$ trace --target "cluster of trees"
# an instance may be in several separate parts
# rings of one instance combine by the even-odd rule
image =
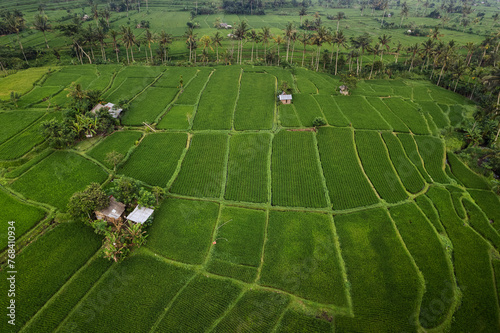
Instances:
[[[117,121],[111,116],[106,108],[102,108],[94,113],[90,112],[93,107],[100,101],[101,92],[96,90],[83,90],[80,84],[73,83],[70,88],[68,95],[71,99],[70,107],[66,111],[62,120],[53,119],[42,122],[40,127],[50,146],[54,148],[65,148],[86,137],[91,137],[97,134],[103,134],[112,132],[117,124]]]
[[[163,189],[159,187],[155,187],[150,191],[140,186],[137,181],[126,177],[123,177],[115,180],[113,185],[108,194],[101,187],[98,183],[93,183],[88,186],[83,191],[74,193],[70,199],[68,205],[68,212],[74,219],[83,221],[89,224],[93,227],[95,232],[103,236],[103,245],[102,249],[105,257],[116,262],[125,258],[134,248],[138,248],[145,243],[147,237],[145,228],[152,221],[148,221],[144,224],[137,224],[121,219],[117,219],[111,222],[95,219],[95,212],[104,209],[110,205],[110,193],[119,201],[126,205],[126,209],[125,214],[129,213],[137,205],[148,207],[158,206],[160,200],[165,193]]]

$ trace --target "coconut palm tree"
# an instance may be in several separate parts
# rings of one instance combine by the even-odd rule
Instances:
[[[302,20],[303,16],[306,16],[307,15],[307,11],[305,7],[302,7],[299,12],[300,19],[300,23],[302,26]]]
[[[52,30],[52,26],[48,23],[48,18],[46,15],[38,14],[36,15],[35,15],[33,24],[35,29],[42,32],[44,36],[46,47],[49,48],[48,41],[47,42],[46,32]]]
[[[337,26],[336,30],[338,33],[339,28],[340,20],[347,18],[345,17],[345,13],[343,12],[338,12],[337,15],[335,15],[334,19],[337,20]]]
[[[383,28],[384,22],[386,11],[388,7],[388,1],[383,1],[380,6],[381,7],[379,8],[383,10],[383,14],[381,24],[381,28],[382,26]]]
[[[319,69],[319,62],[320,58],[321,50],[323,43],[327,42],[329,34],[327,30],[324,26],[319,26],[318,30],[313,34],[312,39],[312,44],[317,46],[316,67],[316,71],[320,70]]]
[[[266,60],[267,63],[267,49],[269,42],[269,41],[271,38],[270,28],[268,27],[262,27],[260,32],[261,40],[264,46],[265,55],[264,57]]]
[[[109,27],[109,22],[111,14],[110,9],[107,7],[100,11],[100,16],[105,19],[108,29]]]
[[[217,62],[218,64],[219,60],[219,47],[223,45],[220,43],[223,41],[223,37],[218,30],[213,37],[212,39],[212,43],[216,46]]]
[[[441,60],[443,65],[442,66],[439,78],[438,77],[437,85],[439,85],[441,79],[445,69],[448,64],[453,61],[454,55],[454,42],[455,41],[451,40],[440,55],[439,60]]]
[[[151,64],[155,63],[154,62],[151,48],[151,44],[154,43],[155,43],[156,39],[154,35],[151,33],[149,29],[146,29],[145,38],[145,40],[148,45],[149,50],[150,52],[151,60]]]
[[[404,19],[408,17],[409,11],[408,4],[407,6],[406,0],[402,5],[400,15],[401,15],[400,28],[402,25],[402,23]]]
[[[383,55],[384,51],[383,48],[385,47],[387,51],[391,48],[390,47],[389,45],[391,41],[392,36],[388,36],[385,34],[384,33],[382,37],[378,37],[380,43],[382,47],[382,49],[380,53],[380,60],[383,61]]]
[[[138,44],[138,43],[133,32],[130,27],[126,27],[122,26],[122,36],[123,44],[125,45],[127,53],[127,63],[130,64],[128,53],[129,48],[131,52],[131,54],[132,62],[136,62],[135,61],[133,53],[133,46]]]
[[[245,20],[240,22],[240,23],[236,28],[235,35],[239,41],[239,50],[238,48],[239,61],[240,65],[242,63],[243,53],[243,44],[247,37],[247,32],[249,29],[248,24]]]
[[[196,44],[196,38],[197,34],[195,34],[193,28],[191,27],[189,27],[186,31],[184,35],[184,36],[186,39],[186,43],[188,47],[190,52],[189,55],[189,60],[191,63],[192,59],[192,51],[197,47]]]
[[[252,40],[253,44],[252,42],[251,60],[253,63],[254,47],[256,45],[257,45],[257,47],[260,40],[260,37],[258,33],[253,29],[249,32],[249,38]],[[256,58],[258,58],[258,54],[257,54]],[[257,52],[258,53],[258,49]]]
[[[280,46],[285,40],[280,36],[282,35],[277,35],[279,36],[273,37],[273,39],[277,46],[278,65],[279,67],[280,61],[280,54],[279,56],[280,50]]]
[[[420,45],[419,43],[415,43],[415,44],[408,47],[407,50],[408,53],[411,54],[411,61],[409,69],[409,73],[413,68],[414,60],[416,55],[419,51],[420,49]]]
[[[429,64],[429,60],[431,55],[432,55],[434,48],[434,44],[433,40],[429,38],[427,41],[421,44],[421,54],[422,56],[425,60],[425,68],[427,68]]]
[[[167,51],[169,47],[169,46],[172,42],[172,35],[168,34],[163,30],[160,33],[159,39],[158,41],[162,48],[162,61],[164,64],[167,60]]]
[[[400,54],[400,52],[403,47],[402,43],[399,40],[397,45],[396,43],[395,49],[394,47],[395,63],[398,63],[398,59]]]
[[[456,92],[457,86],[460,79],[466,71],[467,69],[466,62],[462,59],[464,58],[458,57],[455,61],[452,66],[452,72],[454,77],[456,77],[456,81],[455,83],[454,90],[452,91]]]
[[[101,51],[101,55],[104,62],[106,62],[105,40],[107,38],[107,34],[106,33],[102,27],[98,27],[95,34],[96,40],[100,43]]]
[[[212,40],[210,36],[206,35],[205,35],[200,38],[200,44],[201,42],[203,46],[202,55],[202,61],[204,62],[208,62],[209,56],[208,51],[205,49],[209,48],[213,51],[214,51],[212,45]]]
[[[286,61],[288,61],[289,54],[290,44],[292,37],[292,36],[295,31],[295,30],[294,26],[292,22],[288,22],[286,25],[284,30],[286,42],[287,42],[287,46]]]
[[[357,38],[351,37],[351,45],[356,49],[360,49],[361,51],[361,55],[360,53],[361,59],[360,64],[357,68],[357,74],[359,73],[359,69],[362,69],[363,58],[365,51],[369,46],[371,43],[372,39],[368,33],[365,33]]]
[[[337,75],[338,67],[338,56],[340,47],[346,48],[346,50],[348,46],[347,42],[347,38],[344,34],[342,30],[334,33],[333,40],[336,45],[337,45],[336,57],[335,68],[335,75]]]
[[[296,42],[298,38],[298,34],[295,30],[291,36],[292,46],[292,52],[290,60],[290,64],[293,64],[293,60],[295,47]]]
[[[375,61],[376,56],[377,56],[383,52],[383,50],[384,46],[380,43],[376,43],[373,47],[369,47],[368,50],[370,52],[373,54],[373,59],[370,74],[368,79],[370,80],[372,76],[373,71],[376,60]]]
[[[472,42],[467,42],[463,47],[467,50],[467,54],[466,58],[467,60],[467,64],[465,65],[469,66],[471,59],[475,49],[476,49],[476,45]]]
[[[119,50],[119,46],[117,42],[117,38],[119,34],[118,32],[114,30],[110,30],[110,32],[109,33],[112,39],[113,45],[113,47],[115,51],[116,55],[117,63],[119,63],[119,54],[118,56]]]
[[[25,21],[21,13],[13,12],[8,11],[5,15],[4,18],[4,22],[7,28],[11,33],[15,33],[22,53],[27,64],[29,64],[25,54],[24,49],[19,36],[19,32],[23,30],[25,27]]]
[[[497,68],[491,75],[485,76],[482,80],[483,83],[488,90],[492,92],[496,90],[500,85],[500,72]],[[497,102],[496,104],[491,118],[493,119],[498,118],[500,117],[500,89],[498,92]],[[500,134],[500,120],[498,123],[498,130],[494,140],[494,144],[497,141]]]
[[[99,13],[98,8],[96,3],[95,5],[93,5],[91,9],[92,13],[92,17],[93,17],[96,23],[96,27],[99,27]]]
[[[311,37],[308,33],[304,32],[299,36],[299,40],[303,45],[303,50],[302,65],[303,68],[304,64],[306,50],[306,47],[309,43],[311,39]]]

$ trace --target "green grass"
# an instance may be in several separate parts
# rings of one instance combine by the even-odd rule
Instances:
[[[103,98],[106,102],[117,103],[121,100],[125,99],[130,100],[144,89],[154,81],[154,77],[127,77],[122,81],[117,81],[117,78],[109,91],[104,94]],[[122,71],[121,73],[117,75],[122,75]]]
[[[40,126],[41,122],[53,119],[57,119],[58,120],[62,118],[62,113],[47,113],[41,118],[36,122],[27,128],[23,131],[14,136],[9,140],[0,146],[0,160],[11,160],[16,159],[21,157],[31,150],[32,148],[41,143],[45,140],[45,138],[40,131]]]
[[[265,133],[256,134],[244,133],[230,136],[229,158],[225,194],[225,199],[237,201],[264,202],[268,202],[268,155],[270,147],[271,136]]]
[[[79,329],[87,331],[112,332],[123,331],[136,332],[144,332],[149,330],[170,301],[187,281],[192,274],[190,271],[167,264],[152,256],[139,254],[128,258],[118,265],[113,266],[109,272],[104,276],[78,305],[57,332]]]
[[[479,233],[484,239],[488,241],[498,250],[500,249],[500,236],[496,230],[492,226],[487,217],[481,209],[469,200],[464,198],[463,203],[467,213],[469,225]]]
[[[211,129],[231,129],[234,109],[239,87],[240,68],[236,67],[219,67],[214,72],[201,97],[196,115],[194,120],[193,127],[196,130]]]
[[[8,226],[7,222],[14,221],[15,233],[17,240],[26,232],[31,229],[34,225],[45,217],[46,213],[45,211],[39,208],[32,206],[17,199],[0,189],[0,204],[3,208],[0,212],[0,221],[4,227],[0,231],[0,249],[4,249],[8,243]]]
[[[279,119],[282,126],[287,127],[300,127],[302,126],[294,107],[295,106],[291,104],[287,105],[281,104],[279,106]]]
[[[135,142],[141,138],[142,134],[141,132],[131,131],[120,131],[114,133],[107,137],[89,151],[87,155],[97,160],[110,169],[114,168],[112,164],[106,161],[106,155],[111,152],[115,151],[121,154],[125,157],[130,149],[135,145]]]
[[[435,86],[432,86],[430,94],[434,101],[450,105],[457,104],[467,104],[467,100],[466,98],[444,88],[439,87]]]
[[[382,199],[388,202],[393,203],[404,200],[409,197],[408,196],[399,178],[394,169],[390,160],[385,146],[379,133],[371,131],[356,131],[355,134],[356,147],[364,170]]]
[[[302,126],[308,127],[312,127],[314,119],[318,117],[324,118],[320,108],[312,95],[304,94],[293,94],[293,103],[296,111],[301,122]]]
[[[336,105],[333,100],[331,96],[323,95],[315,95],[314,97],[322,110],[322,111],[326,118],[327,122],[331,125],[344,127],[349,125],[349,121],[347,119]]]
[[[499,197],[490,191],[475,190],[469,189],[468,191],[475,202],[489,218],[492,224],[497,231],[500,230],[500,202]]]
[[[450,193],[444,189],[436,187],[431,187],[427,194],[438,210],[440,218],[453,245],[453,255],[456,278],[463,295],[460,307],[454,315],[454,320],[451,327],[451,331],[489,331],[494,332],[499,330],[498,308],[493,281],[493,274],[489,256],[490,246],[457,216],[452,203]]]
[[[421,111],[417,109],[415,105],[400,98],[387,98],[382,101],[408,126],[412,133],[417,134],[430,134],[428,126],[426,121]]]
[[[202,275],[198,275],[182,291],[169,308],[166,314],[160,322],[156,330],[162,332],[202,332],[207,330],[224,312],[231,303],[242,290],[229,280],[223,280],[207,278]]]
[[[17,287],[15,292],[16,308],[16,325],[15,329],[3,319],[0,324],[0,332],[10,332],[16,330],[29,320],[63,285],[101,246],[101,241],[91,228],[81,223],[65,223],[58,226],[17,254],[15,261],[16,278],[15,283]],[[3,295],[7,295],[8,285],[5,281],[10,274],[5,270],[0,273],[3,282],[0,288]],[[3,309],[7,307],[10,297],[1,297],[0,302]]]
[[[415,197],[415,201],[427,218],[432,224],[438,233],[444,234],[445,232],[444,228],[439,219],[439,216],[437,212],[434,207],[433,203],[428,197],[424,195],[421,195],[416,198]]]
[[[442,140],[438,138],[429,136],[413,136],[418,146],[418,150],[424,162],[425,168],[434,181],[439,183],[448,184],[450,181],[446,174],[444,170],[445,160],[445,149],[444,144]]]
[[[199,74],[207,72],[207,70],[203,69],[198,73],[198,69],[193,67],[167,67],[163,74],[154,84],[155,87],[172,88],[180,88],[180,78],[182,75],[183,85],[185,87],[192,78]],[[196,96],[199,92],[192,91],[193,95]],[[188,92],[191,93],[191,91]]]
[[[3,126],[0,135],[0,145],[24,129],[45,114],[39,111],[12,111],[10,112],[0,112],[0,123],[4,124],[8,124],[8,126]]]
[[[51,150],[53,149],[44,149],[38,154],[37,154],[23,164],[9,172],[5,173],[5,177],[13,179],[13,178],[17,178],[28,170],[32,167],[37,164],[55,151]]]
[[[141,143],[133,152],[128,160],[120,168],[118,172],[145,182],[151,185],[156,185],[161,187],[165,187],[173,175],[176,169],[182,153],[186,146],[187,135],[183,133],[157,133],[146,136]]]
[[[483,178],[476,174],[472,171],[464,164],[460,160],[454,153],[448,151],[447,156],[447,160],[451,168],[453,175],[458,178],[459,181],[467,187],[470,188],[488,190],[490,189],[488,184]]]
[[[462,105],[449,105],[449,111],[448,115],[450,122],[450,124],[454,127],[459,127],[462,123],[464,120],[464,111],[465,111]]]
[[[338,97],[333,97],[340,110],[350,122],[354,128],[359,129],[390,130],[391,128],[387,122],[382,117],[375,108],[372,107],[363,96],[336,96]]]
[[[431,88],[426,85],[422,86],[419,86],[413,87],[413,100],[418,101],[419,104],[422,104],[419,102],[424,101],[433,101],[432,97],[430,96],[431,90],[432,92]]]
[[[283,333],[313,333],[332,332],[332,323],[325,321],[309,315],[304,314],[294,310],[287,310],[277,327],[276,332]]]
[[[450,125],[450,121],[447,116],[447,115],[443,113],[442,109],[434,102],[428,101],[418,101],[418,103],[422,108],[424,112],[428,112],[431,115],[432,119],[438,128],[442,129],[447,127]]]
[[[290,71],[285,69],[283,69],[276,67],[270,66],[268,67],[264,67],[265,72],[276,77],[277,79],[277,85],[279,88],[282,84],[285,80],[292,91],[292,93],[297,92],[295,88],[294,82],[294,78]]]
[[[282,206],[317,207],[323,207],[327,206],[325,194],[321,179],[321,171],[318,166],[315,148],[313,133],[309,132],[294,132],[282,131],[275,135],[273,141],[273,151],[271,164],[272,194],[272,204]]]
[[[392,110],[388,108],[381,98],[375,97],[366,97],[367,101],[370,103],[373,108],[375,108],[390,125],[394,131],[408,133],[409,129],[403,121],[399,117],[394,114]]]
[[[224,134],[195,134],[191,141],[190,146],[184,159],[179,173],[170,190],[174,193],[182,194],[191,196],[217,198],[220,196],[222,186],[226,152],[228,141],[228,136]]]
[[[397,136],[405,150],[407,156],[410,160],[417,168],[421,175],[427,183],[431,183],[432,181],[427,171],[424,167],[424,164],[422,158],[419,153],[417,145],[412,135],[406,134],[398,134]]]
[[[464,192],[459,188],[452,185],[445,186],[451,194],[453,204],[455,208],[455,210],[457,214],[461,219],[465,219],[466,217],[466,212],[464,207],[462,203],[462,199],[464,195]]]
[[[264,263],[259,283],[262,285],[274,287],[322,304],[331,304],[342,307],[347,306],[347,299],[344,281],[340,261],[340,256],[335,245],[331,221],[328,215],[300,212],[288,212],[270,211],[266,247],[264,253]]]
[[[219,209],[219,205],[214,203],[208,202],[185,200],[170,198],[163,202],[161,206],[155,213],[155,218],[153,224],[150,228],[148,238],[147,247],[156,252],[168,258],[192,264],[200,264],[204,261],[212,242],[212,232],[216,224]]]
[[[425,186],[425,182],[418,170],[406,155],[402,145],[395,135],[391,133],[385,132],[381,134],[386,146],[393,165],[396,170],[401,181],[407,190],[411,193],[416,193],[421,191]]]
[[[285,310],[289,302],[289,297],[280,293],[257,290],[248,290],[245,293],[215,327],[213,332],[269,332],[276,324],[283,311]]]
[[[174,88],[166,88],[150,87],[130,103],[130,108],[124,114],[121,122],[125,125],[142,125],[143,122],[149,123],[153,123],[158,116],[162,113],[174,98],[178,92],[178,89]]]
[[[273,124],[276,99],[275,77],[265,74],[243,73],[241,81],[241,86],[239,96],[235,110],[234,121],[234,128],[237,130],[248,130],[271,129]]]
[[[375,193],[363,172],[359,163],[355,149],[353,133],[352,129],[320,128],[317,136],[319,152],[322,166],[331,201],[334,209],[346,209],[374,204],[379,201]]]
[[[0,78],[0,100],[10,100],[10,93],[14,91],[20,94],[24,94],[30,90],[33,86],[35,82],[39,80],[44,74],[48,72],[48,67],[34,67],[25,70],[19,71],[14,74],[10,75],[6,77]]]
[[[12,184],[13,189],[21,193],[28,198],[34,200],[47,203],[54,206],[65,212],[68,200],[72,196],[74,192],[81,191],[92,182],[102,183],[106,179],[107,175],[100,167],[88,160],[74,153],[69,152],[57,151],[42,161],[24,174]]]
[[[419,320],[421,325],[425,328],[434,328],[441,324],[452,310],[454,303],[454,298],[457,297],[454,283],[452,283],[453,279],[453,269],[447,259],[447,255],[437,234],[428,221],[414,203],[410,203],[390,208],[390,213],[405,244],[420,270],[424,276],[426,289],[421,303]],[[442,297],[445,293],[446,297]]]
[[[197,74],[195,78],[184,88],[182,93],[179,96],[177,103],[180,104],[193,105],[197,103],[202,90],[207,82],[212,71],[213,70],[205,70],[201,69]],[[167,72],[165,75],[169,74]],[[184,81],[186,79],[183,77]]]
[[[313,83],[308,79],[300,75],[297,75],[296,83],[298,89],[301,94],[316,94],[318,93],[318,89],[314,83]]]
[[[416,313],[419,305],[419,294],[424,287],[418,277],[417,271],[389,219],[387,211],[380,209],[373,209],[339,216],[334,218],[343,258],[345,262],[348,278],[351,285],[354,318],[346,317],[336,317],[335,324],[336,331],[345,332],[381,332],[398,331],[415,332],[417,321]]]
[[[162,118],[158,124],[156,128],[163,129],[167,129],[186,130],[189,128],[194,109],[194,107],[190,105],[173,105],[168,111]]]
[[[92,287],[104,273],[108,270],[112,263],[107,258],[99,257],[91,261],[89,265],[82,268],[82,270],[75,274],[70,282],[42,309],[38,313],[23,329],[23,331],[36,333],[54,331],[57,327]]]

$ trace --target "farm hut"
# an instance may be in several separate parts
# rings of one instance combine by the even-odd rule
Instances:
[[[219,26],[221,28],[228,29],[232,29],[232,25],[230,25],[226,23],[220,23]]]
[[[119,108],[114,104],[112,103],[108,103],[104,105],[103,105],[99,103],[90,111],[95,114],[95,113],[102,108],[107,108],[109,113],[110,114],[111,114],[113,118],[118,118],[123,110]]]
[[[349,93],[347,86],[343,85],[339,87],[340,91],[340,94],[347,96]]]
[[[282,104],[291,104],[292,99],[292,95],[286,94],[283,90],[282,94],[279,95],[279,100],[280,100]]]
[[[98,220],[103,220],[114,223],[119,222],[123,221],[121,216],[125,210],[125,204],[122,203],[115,200],[115,199],[112,195],[111,197],[109,206],[99,211],[95,211],[96,216]]]
[[[149,208],[143,207],[139,205],[135,207],[134,211],[130,213],[127,217],[127,220],[131,221],[135,223],[139,223],[142,224],[147,221],[149,217],[153,214],[154,210]]]

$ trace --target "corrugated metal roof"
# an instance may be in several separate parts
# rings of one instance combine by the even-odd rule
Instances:
[[[292,100],[292,95],[279,95],[279,97],[280,101],[285,100]]]
[[[149,208],[143,207],[138,205],[134,210],[134,211],[127,216],[127,219],[133,222],[142,224],[153,214],[154,210]]]

